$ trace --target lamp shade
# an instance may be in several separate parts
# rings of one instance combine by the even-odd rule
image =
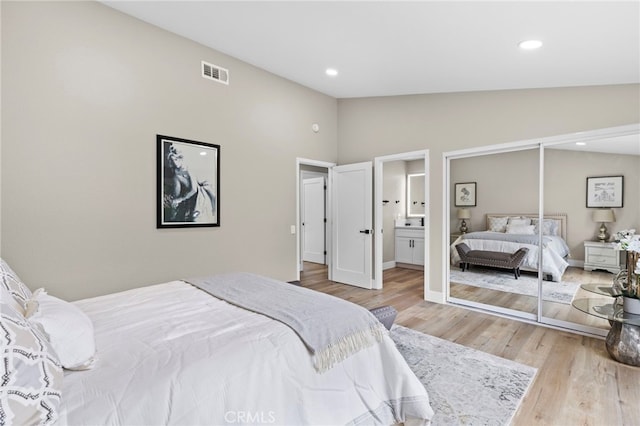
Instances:
[[[471,217],[470,210],[465,208],[462,208],[457,210],[457,218],[460,219],[470,219]]]
[[[592,218],[594,222],[615,222],[615,217],[614,213],[612,209],[598,209],[593,211],[593,213]]]

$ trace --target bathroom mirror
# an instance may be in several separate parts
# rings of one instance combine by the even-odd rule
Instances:
[[[415,174],[407,174],[407,217],[424,217],[425,203],[424,199],[425,195],[424,180],[424,173],[419,173]]]

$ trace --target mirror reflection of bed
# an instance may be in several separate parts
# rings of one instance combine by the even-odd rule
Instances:
[[[586,177],[626,175],[625,202],[623,208],[613,208],[617,222],[606,224],[611,234],[618,230],[636,227],[639,213],[637,202],[632,195],[637,193],[637,180],[640,155],[626,152],[624,147],[628,143],[622,138],[592,139],[578,145],[574,142],[545,145],[543,152],[543,203],[546,219],[561,211],[566,217],[564,239],[571,254],[565,258],[568,265],[553,281],[546,275],[543,284],[543,297],[541,313],[544,321],[553,325],[556,320],[564,323],[559,326],[580,329],[584,326],[605,330],[610,329],[607,321],[581,312],[571,306],[572,299],[595,297],[579,287],[584,283],[611,285],[614,273],[598,269],[588,271],[584,269],[585,242],[597,240],[599,223],[593,222],[593,209],[585,207]],[[537,217],[540,198],[540,147],[533,146],[529,148],[499,152],[495,150],[482,154],[451,159],[449,167],[451,194],[456,182],[477,182],[477,205],[469,208],[471,219],[465,219],[470,233],[489,230],[487,215],[497,212],[504,216],[519,217],[524,212]],[[537,287],[532,295],[524,294],[525,281],[537,281],[537,273],[526,267],[516,281],[511,270],[471,265],[470,270],[461,274],[458,262],[452,261],[449,267],[449,297],[465,301],[469,305],[510,315],[514,312],[520,316],[535,321],[538,314]],[[461,222],[457,214],[460,207],[455,206],[453,197],[448,211],[452,249],[461,234]],[[471,280],[470,276],[459,278],[468,272],[485,276],[475,281],[495,281],[503,283],[502,287],[474,285],[462,282]],[[553,292],[558,282],[574,284],[575,291],[567,290],[569,295],[544,295]],[[547,273],[555,261],[552,257],[543,257],[543,270]],[[630,136],[637,146],[638,134]],[[490,243],[483,248],[489,251]]]

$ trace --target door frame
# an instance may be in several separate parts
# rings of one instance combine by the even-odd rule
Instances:
[[[328,279],[332,280],[331,265],[331,246],[332,242],[331,238],[332,224],[331,207],[332,209],[331,182],[331,171],[336,163],[322,161],[303,158],[296,158],[296,224],[294,229],[296,236],[296,279],[300,281],[300,276],[302,261],[301,245],[302,243],[301,238],[302,234],[300,231],[301,227],[300,200],[301,166],[313,166],[327,169],[327,181],[326,204],[325,208],[327,213],[327,221],[325,231],[327,252],[326,261],[328,268]]]
[[[429,292],[428,283],[428,278],[430,270],[430,242],[430,223],[429,208],[430,204],[429,191],[430,186],[429,183],[430,167],[429,162],[429,150],[427,149],[377,157],[374,158],[374,258],[374,289],[383,289],[383,202],[383,166],[384,162],[399,161],[424,160],[424,188],[425,192],[424,219],[424,238],[425,244],[424,257],[423,287],[424,291],[423,295],[423,299],[427,300],[427,296]]]

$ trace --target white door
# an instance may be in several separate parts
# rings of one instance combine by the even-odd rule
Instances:
[[[332,280],[343,283],[370,289],[372,288],[372,239],[373,235],[372,224],[372,162],[365,162],[351,165],[337,166],[331,169],[333,209],[332,246]]]
[[[302,229],[303,261],[325,264],[325,180],[323,177],[304,179],[303,184]]]

